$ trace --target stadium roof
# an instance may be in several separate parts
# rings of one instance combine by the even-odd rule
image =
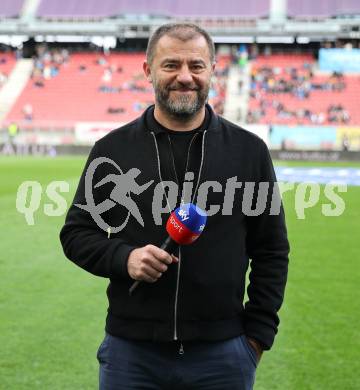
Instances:
[[[360,14],[360,0],[300,0],[288,0],[288,16],[293,17],[311,17],[315,16],[322,17],[330,17],[344,15]]]
[[[2,17],[6,17],[10,18],[14,17],[18,17],[22,8],[24,1],[25,0],[1,0],[0,5],[0,16]]]
[[[60,35],[63,42],[81,42],[104,37],[116,39],[148,38],[152,31],[161,24],[171,21],[192,21],[207,29],[218,43],[255,42],[272,43],[276,42],[291,43],[298,39],[301,44],[311,41],[333,40],[341,38],[360,39],[360,0],[287,0],[287,9],[281,0],[255,0],[251,1],[237,0],[213,0],[206,3],[200,0],[31,0],[0,0],[0,42],[14,46],[32,36],[38,41],[61,42]]]
[[[269,15],[270,0],[264,0],[248,2],[230,0],[214,1],[210,1],[205,4],[203,0],[184,0],[180,1],[164,0],[91,0],[82,1],[74,0],[42,0],[38,9],[37,15],[41,17],[51,18],[92,17],[107,17],[123,15],[152,15],[170,17],[190,16],[229,17],[237,16],[248,17],[265,17]]]

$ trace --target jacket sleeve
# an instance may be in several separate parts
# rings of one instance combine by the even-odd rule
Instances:
[[[64,225],[60,233],[60,240],[66,257],[85,270],[95,275],[108,278],[130,278],[127,269],[127,261],[130,251],[137,247],[130,244],[118,237],[109,239],[106,232],[97,226],[90,213],[76,206],[76,204],[86,204],[85,193],[85,175],[90,164],[95,158],[100,157],[98,144],[95,144],[91,151],[84,169],[82,173],[74,199],[72,204],[68,211]]]
[[[245,304],[245,331],[246,335],[255,339],[260,342],[265,350],[270,349],[273,343],[279,324],[278,312],[283,301],[285,287],[287,279],[289,246],[286,229],[284,212],[277,186],[275,174],[270,155],[265,143],[261,142],[261,149],[258,174],[259,182],[269,182],[269,188],[265,210],[260,216],[247,216],[247,235],[246,242],[248,255],[251,260],[250,265],[249,283],[247,291],[249,300]],[[276,204],[276,198],[279,206],[270,211],[272,202]]]

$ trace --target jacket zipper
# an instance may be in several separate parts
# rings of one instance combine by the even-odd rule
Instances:
[[[175,295],[174,312],[174,340],[178,340],[177,333],[177,310],[178,300],[179,282],[180,277],[181,259],[181,249],[179,246],[179,259],[177,273],[176,291]]]
[[[177,280],[174,310],[174,340],[177,340],[177,306],[178,296],[179,284],[181,257],[181,252],[179,246],[179,262],[177,276]],[[201,160],[198,177],[197,183],[191,202],[193,202],[199,185],[203,167],[203,162],[205,155],[205,136],[207,131],[206,129],[203,133],[202,147]],[[160,166],[160,162],[158,145],[156,139],[154,132],[151,132],[155,145],[159,172],[159,177],[162,183],[162,178]],[[179,181],[177,176],[173,153],[171,139],[168,133],[168,139],[170,147],[171,154],[173,167],[178,186],[179,186]],[[192,139],[189,146],[188,151],[185,173],[187,172],[189,160],[191,146],[198,133],[196,133]],[[182,342],[180,341],[179,355],[184,354],[184,350]],[[170,214],[171,210],[166,194],[165,195]]]
[[[179,246],[179,259],[177,273],[177,277],[175,297],[174,310],[174,340],[178,340],[177,329],[177,312],[178,300],[179,284],[181,264],[181,246]],[[172,163],[176,179],[178,186],[180,185],[176,170],[175,162],[174,157],[171,140],[169,134],[168,135],[168,139],[170,147],[171,155],[172,159]],[[187,155],[187,158],[185,170],[185,175],[186,173],[188,168],[190,152],[191,147],[193,142],[196,138],[198,134],[199,133],[196,133],[190,142]],[[180,344],[179,354],[183,355],[184,351],[182,343],[180,343]],[[180,202],[182,205],[183,201],[182,197]]]

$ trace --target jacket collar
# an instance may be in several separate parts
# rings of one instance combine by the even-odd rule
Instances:
[[[138,130],[143,131],[148,131],[146,132],[154,131],[154,133],[157,133],[162,131],[160,130],[154,129],[150,129],[148,128],[146,118],[149,112],[153,111],[155,106],[153,105],[152,105],[148,107],[136,121]],[[219,131],[219,125],[220,125],[218,116],[215,113],[209,104],[206,104],[206,107],[209,113],[210,117],[210,119],[208,127],[206,130],[209,132],[215,132]]]

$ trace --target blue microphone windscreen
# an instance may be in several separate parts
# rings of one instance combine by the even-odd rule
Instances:
[[[207,216],[206,212],[197,206],[191,203],[187,203],[189,204],[184,204],[175,210],[175,213],[178,220],[190,230],[195,233],[198,234],[202,233],[207,221]]]

